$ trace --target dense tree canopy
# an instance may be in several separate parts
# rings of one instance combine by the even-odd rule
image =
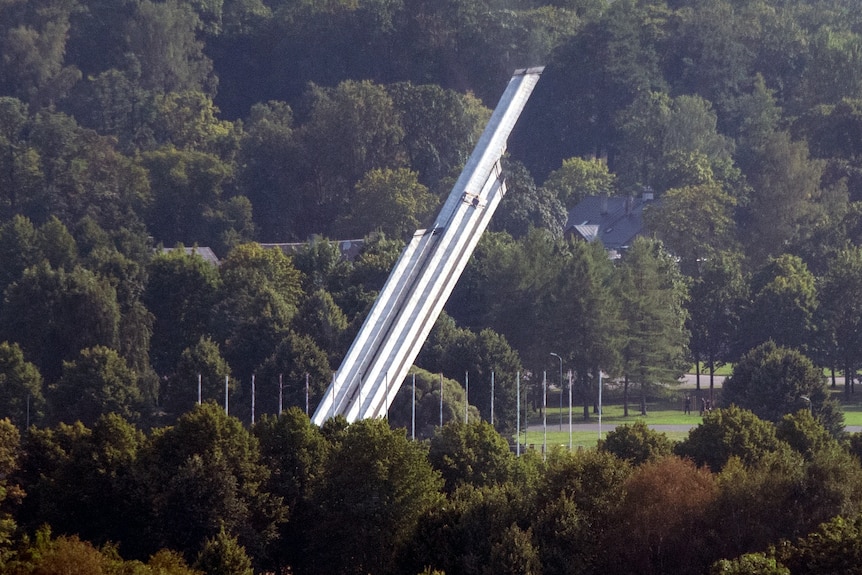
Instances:
[[[780,347],[770,341],[751,350],[734,365],[733,374],[725,381],[721,400],[727,405],[734,405],[750,410],[763,419],[777,422],[783,415],[803,409],[810,409],[824,425],[830,428],[834,425],[835,405],[829,397],[825,379],[808,359],[797,351]]]
[[[842,422],[824,387],[822,368],[842,370],[850,398],[859,364],[859,246],[862,242],[861,13],[852,1],[532,0],[331,0],[326,2],[270,0],[0,0],[0,419],[0,532],[0,572],[49,574],[76,562],[86,572],[191,573],[189,565],[240,572],[509,573],[707,572],[765,572],[842,569],[857,564],[859,465],[842,444]],[[513,69],[547,66],[507,146],[503,167],[508,191],[411,373],[416,375],[417,443],[379,422],[331,421],[318,430],[303,413],[314,409],[410,234],[431,219],[463,167]],[[695,464],[668,456],[664,437],[633,426],[613,433],[599,451],[513,458],[508,451],[519,402],[527,417],[541,409],[543,372],[562,396],[571,369],[574,395],[589,419],[600,376],[640,392],[642,406],[672,386],[691,360],[735,366],[715,409],[674,450]],[[645,234],[611,260],[601,246],[563,237],[567,212],[585,195],[635,195],[653,193]],[[413,389],[406,381],[392,407],[390,427],[411,429]]]
[[[0,385],[2,406],[0,409],[11,422],[20,428],[26,428],[31,423],[38,423],[44,415],[45,397],[42,378],[36,366],[26,361],[20,346],[3,341],[0,345]]]

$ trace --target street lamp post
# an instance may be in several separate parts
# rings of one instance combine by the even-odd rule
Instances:
[[[602,372],[600,368],[598,371],[598,437],[600,441],[602,437]]]
[[[520,401],[521,397],[520,392],[520,372],[518,371],[516,375],[516,456],[520,458]]]
[[[543,461],[546,460],[547,454],[547,380],[546,371],[543,371],[543,397],[542,401],[543,423]]]
[[[559,361],[560,366],[559,371],[560,377],[559,410],[559,430],[562,431],[562,420],[563,416],[562,407],[562,392],[564,387],[563,380],[563,361],[561,356],[555,353],[551,352],[550,356],[556,357]]]
[[[573,433],[572,424],[572,372],[571,368],[568,372],[568,415],[569,437],[569,452],[573,451],[572,450],[572,431]]]

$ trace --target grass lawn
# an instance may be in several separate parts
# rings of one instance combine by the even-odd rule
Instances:
[[[732,374],[733,365],[728,363],[716,367],[715,371],[715,375],[728,376]],[[705,375],[709,376],[709,368],[708,364],[701,362],[700,365],[700,370],[701,376]],[[692,374],[696,374],[696,365],[692,365],[688,373]]]
[[[579,431],[573,425],[572,442],[573,449],[594,449],[597,444],[599,435],[597,431]],[[553,431],[549,429],[547,435],[547,445],[549,451],[556,448],[568,449],[569,436],[567,428],[561,433],[556,426]],[[526,438],[526,446],[541,451],[544,439],[543,431],[529,431]],[[687,432],[664,432],[671,441],[681,441],[687,437]],[[608,431],[612,430],[616,425],[605,427],[603,419],[602,438],[606,437]],[[523,431],[521,437],[522,449],[525,444]]]
[[[854,397],[849,401],[841,401],[845,394],[841,393],[836,397],[841,403],[841,408],[844,415],[844,422],[845,426],[862,426],[862,404],[858,403]]]
[[[691,414],[686,416],[680,408],[676,408],[667,402],[647,403],[647,415],[643,417],[640,413],[639,403],[629,404],[629,417],[624,416],[623,406],[617,404],[603,405],[602,424],[611,429],[617,425],[632,424],[640,419],[651,425],[674,425],[695,424],[701,421],[698,410],[693,405]],[[549,431],[554,430],[558,431],[561,424],[566,431],[568,424],[568,407],[563,408],[562,416],[559,408],[548,407],[547,424]],[[579,424],[598,424],[598,415],[591,412],[589,420],[584,420],[582,406],[573,409],[572,422],[576,428]],[[543,420],[539,417],[531,416],[529,425],[541,425]]]
[[[630,425],[641,419],[649,425],[697,425],[702,419],[694,407],[691,415],[686,415],[673,402],[663,401],[647,404],[647,416],[641,416],[638,403],[629,404],[629,417],[623,416],[623,406],[618,404],[603,405],[602,437],[619,425]],[[547,445],[549,450],[556,448],[568,449],[569,442],[568,419],[568,408],[565,406],[561,414],[559,407],[549,407],[547,417]],[[573,410],[572,419],[572,449],[591,449],[596,447],[599,435],[597,430],[583,431],[583,424],[597,425],[598,421],[597,414],[591,413],[589,420],[583,420],[583,408],[579,406]],[[832,391],[834,398],[840,403],[846,426],[862,426],[862,393],[846,398],[842,387]],[[522,444],[541,450],[545,439],[545,433],[541,429],[535,430],[535,426],[542,426],[542,417],[531,416],[529,423],[534,429],[526,433],[526,441],[523,429],[520,438]],[[669,431],[665,433],[671,441],[679,441],[687,438],[688,432]]]
[[[702,419],[696,410],[690,415],[683,414],[681,410],[662,403],[648,404],[646,417],[640,414],[639,406],[630,404],[628,417],[623,416],[623,406],[614,404],[603,406],[602,427],[602,437],[620,425],[631,425],[641,420],[650,425],[697,425]],[[583,420],[583,408],[579,406],[572,414],[572,449],[595,449],[599,436],[598,430],[583,431],[583,424],[598,425],[598,415],[591,413],[589,420]],[[564,408],[561,419],[559,408],[548,408],[547,423],[547,445],[549,450],[555,447],[568,449],[569,442],[568,419],[568,408]],[[521,434],[521,443],[541,451],[545,438],[545,431],[534,428],[542,425],[542,418],[531,417],[529,424],[534,427],[524,438],[524,430]],[[671,441],[679,441],[687,438],[688,432],[665,432]]]

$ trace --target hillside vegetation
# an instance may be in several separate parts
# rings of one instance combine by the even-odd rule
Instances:
[[[0,567],[11,573],[53,573],[51,565],[81,564],[83,572],[342,573],[706,573],[840,573],[859,562],[840,544],[859,540],[859,438],[847,435],[822,373],[855,374],[862,365],[862,17],[856,1],[418,0],[0,0],[0,419]],[[546,68],[514,132],[504,162],[507,194],[416,363],[417,443],[377,421],[311,427],[302,412],[314,409],[410,234],[430,222],[453,184],[514,69],[539,65]],[[667,388],[693,363],[708,371],[734,364],[713,422],[674,448],[641,429],[594,453],[512,461],[505,445],[519,416],[542,409],[542,388],[571,382],[584,418],[592,417],[600,373],[619,381],[626,413]],[[588,195],[641,196],[654,196],[644,215],[648,232],[612,261],[601,246],[565,237],[566,213]],[[412,388],[405,386],[389,414],[394,429],[411,426]],[[364,240],[356,257],[346,261],[332,239]],[[213,249],[220,266],[181,248]],[[856,377],[849,376],[842,391],[852,397]],[[284,251],[261,244],[302,243]]]

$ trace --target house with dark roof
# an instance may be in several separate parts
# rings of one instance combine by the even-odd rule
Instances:
[[[645,192],[641,197],[630,196],[618,197],[604,195],[586,197],[570,211],[564,231],[567,237],[573,236],[588,242],[600,240],[612,258],[616,258],[629,247],[634,239],[645,232],[643,218],[643,209],[650,203],[654,201],[652,192]]]

